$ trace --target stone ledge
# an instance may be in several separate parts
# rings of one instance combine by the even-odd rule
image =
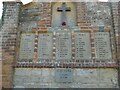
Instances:
[[[100,64],[96,63],[90,64],[65,64],[67,63],[62,64],[50,63],[18,63],[12,66],[15,68],[117,68],[120,66],[118,64],[114,63],[109,63],[111,64],[106,63]]]

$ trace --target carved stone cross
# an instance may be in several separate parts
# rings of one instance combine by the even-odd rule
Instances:
[[[66,26],[67,22],[66,24],[66,13],[67,11],[71,11],[71,8],[66,6],[66,3],[62,3],[62,6],[57,8],[58,13],[59,12],[63,12],[61,14],[61,24],[62,26]]]

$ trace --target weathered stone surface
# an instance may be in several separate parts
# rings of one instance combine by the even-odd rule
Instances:
[[[32,60],[33,59],[34,51],[34,45],[35,35],[33,34],[22,34],[21,37],[20,49],[20,53],[19,57],[20,61],[24,61],[22,60],[26,61],[28,58],[28,60]]]
[[[82,59],[87,60],[85,59],[90,60],[91,60],[92,56],[91,49],[90,37],[90,33],[84,33],[76,32],[75,35],[75,59],[78,60],[84,60]]]
[[[43,33],[39,34],[38,41],[38,59],[39,61],[46,60],[52,60],[53,56],[53,34],[51,33],[44,33],[42,34]]]
[[[55,72],[55,81],[57,82],[64,83],[68,83],[73,82],[73,71],[75,70],[71,69],[66,69],[68,68],[64,69],[56,69]]]
[[[56,82],[55,77],[56,79],[56,74],[58,74],[57,72],[55,75],[55,73],[57,69],[39,69],[35,68],[37,69],[20,68],[16,68],[15,70],[14,83],[15,86],[22,86],[27,88],[31,85],[34,87],[42,88],[41,87],[55,88],[53,87],[64,88],[62,87],[66,88],[70,87],[75,88],[103,88],[101,87],[108,88],[114,88],[118,87],[118,81],[117,83],[118,76],[117,72],[118,73],[116,69],[74,69],[73,74],[73,81],[71,83],[65,82],[67,83],[62,83]],[[67,69],[63,71],[69,70]]]
[[[10,76],[13,76],[13,71],[14,71],[12,67],[13,62],[15,59],[16,54],[15,50],[16,46],[17,33],[17,29],[18,25],[19,15],[21,4],[22,3],[17,2],[19,3],[12,1],[14,2],[4,2],[3,5],[4,10],[3,11],[2,25],[1,29],[2,33],[2,56],[3,54],[2,59],[3,60],[2,63],[3,64],[2,71],[3,71],[2,76],[3,81],[2,82],[2,87],[7,88],[11,88],[13,86],[11,80],[12,82],[12,78],[14,78]]]
[[[94,34],[95,40],[95,56],[96,60],[106,60],[104,59],[108,60],[111,60],[112,58],[111,52],[110,39],[109,32],[97,32]]]
[[[0,60],[0,89],[2,86],[2,60]]]
[[[64,60],[69,61],[71,60],[71,54],[72,56],[71,49],[72,49],[71,46],[71,33],[69,32],[57,32],[56,35],[56,60],[63,60],[66,61]]]
[[[27,32],[32,31],[32,29],[37,27],[37,22],[35,21],[31,21],[28,23],[29,22],[24,22],[20,23],[19,28],[20,31],[29,31]]]

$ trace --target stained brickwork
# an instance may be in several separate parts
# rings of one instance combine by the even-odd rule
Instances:
[[[79,27],[83,30],[91,30],[91,26],[90,19],[87,15],[87,6],[85,2],[79,2],[81,3],[76,3],[77,13],[77,21],[78,27]]]
[[[44,28],[42,27],[46,28],[51,26],[51,16],[52,18],[51,13],[51,4],[46,2],[47,3],[43,3],[39,2],[39,3],[32,2],[26,5],[21,8],[21,15],[20,13],[21,18],[20,16],[19,29],[21,31],[31,31],[35,28]]]
[[[21,3],[17,2],[4,2],[3,5],[4,12],[3,13],[3,19],[2,34],[2,66],[3,64],[2,69],[2,85],[4,88],[8,88],[12,87],[12,80],[14,69],[13,70],[12,65],[15,60],[15,52],[16,44],[17,30],[18,26],[19,14]]]
[[[2,32],[0,30],[0,88],[2,88]]]

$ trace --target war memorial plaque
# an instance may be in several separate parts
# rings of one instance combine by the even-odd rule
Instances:
[[[38,60],[48,60],[52,59],[53,55],[53,34],[51,33],[41,33],[40,35],[39,33],[38,42]]]
[[[95,40],[95,59],[98,60],[105,60],[108,59],[106,60],[110,59],[108,60],[112,59],[111,53],[110,40],[109,32],[97,32],[94,34]]]
[[[60,83],[64,83],[64,82],[68,83],[73,82],[73,69],[67,68],[65,69],[56,69],[55,72],[55,81]]]
[[[62,60],[66,61],[64,60],[68,61],[71,60],[71,54],[72,56],[71,51],[71,45],[72,47],[71,40],[71,33],[67,32],[57,32],[56,35],[56,60]]]
[[[91,51],[91,46],[90,37],[90,33],[87,33],[75,32],[75,59],[78,60],[85,59],[83,60],[87,59],[85,60],[91,60],[91,54],[92,56]]]
[[[22,60],[28,61],[28,59],[31,60],[33,59],[34,53],[34,43],[35,35],[33,34],[22,34],[21,36],[20,49],[20,54],[19,59]]]

